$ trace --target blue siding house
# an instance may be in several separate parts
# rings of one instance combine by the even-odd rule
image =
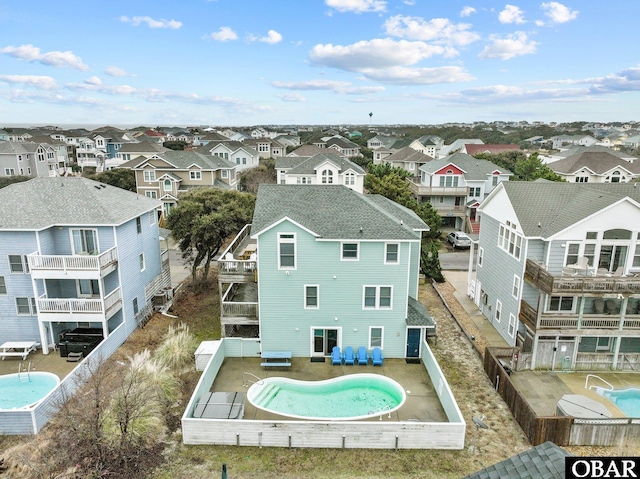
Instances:
[[[629,183],[561,183],[537,182],[502,182],[485,200],[480,208],[483,218],[480,233],[476,279],[471,289],[477,305],[509,345],[518,348],[518,369],[607,370],[637,371],[640,363],[640,189]]]
[[[40,343],[44,354],[52,350],[61,331],[78,327],[100,328],[105,338],[123,323],[128,336],[137,326],[152,310],[152,301],[156,293],[171,286],[167,253],[160,251],[157,211],[161,206],[160,202],[114,187],[83,178],[40,178],[0,188],[2,215],[0,227],[0,341],[34,341]]]
[[[411,211],[379,195],[362,195],[342,185],[260,185],[252,225],[243,231],[223,254],[218,264],[221,296],[223,334],[234,335],[243,328],[252,327],[255,336],[260,336],[262,351],[289,351],[297,357],[325,357],[330,355],[333,347],[366,347],[369,352],[375,347],[381,348],[387,358],[419,357],[422,340],[435,333],[435,324],[423,305],[417,301],[421,242],[421,233],[429,227]]]

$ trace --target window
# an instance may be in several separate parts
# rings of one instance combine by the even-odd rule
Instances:
[[[99,249],[98,247],[97,234],[96,230],[92,230],[72,229],[71,231],[74,254],[86,254],[93,255],[98,254]]]
[[[501,319],[501,313],[502,303],[498,300],[496,300],[496,306],[494,316],[495,321],[499,323]]]
[[[553,312],[572,312],[574,303],[574,297],[570,296],[551,296],[549,299],[549,303],[546,311]]]
[[[140,270],[141,272],[145,270],[145,264],[144,253],[141,253],[139,256],[139,262]]]
[[[157,199],[157,192],[155,191],[146,191],[145,194],[146,197],[154,199]]]
[[[440,176],[440,187],[456,187],[458,186],[459,178],[458,176],[448,175],[442,175],[444,176]]]
[[[163,187],[164,191],[171,191],[172,189],[172,184],[171,180],[167,179],[165,179],[163,183]]]
[[[565,263],[565,265],[576,264],[579,256],[579,252],[580,244],[574,243],[569,243],[571,244],[567,244],[567,255]]]
[[[358,243],[342,243],[342,260],[358,260]]]
[[[245,165],[247,164],[247,160],[246,157],[243,157],[242,160],[242,164]]]
[[[6,284],[4,276],[0,276],[0,295],[6,295],[7,293]]]
[[[295,269],[296,265],[295,261],[296,243],[295,234],[279,234],[278,237],[279,265],[279,269]]]
[[[13,168],[5,168],[5,175],[7,176],[11,176],[15,175],[15,169]]]
[[[221,171],[221,177],[224,178],[228,178],[228,172],[229,174],[228,170],[224,169],[222,170]]]
[[[383,327],[369,327],[369,349],[372,349],[376,347],[383,349]]]
[[[512,294],[515,299],[519,299],[520,282],[520,278],[516,275],[514,275]]]
[[[355,174],[351,172],[347,172],[349,173],[345,173],[344,178],[344,185],[349,186],[355,185]]]
[[[319,285],[305,285],[305,309],[319,309]]]
[[[137,217],[136,220],[136,225],[137,233],[140,234],[142,233],[142,228],[141,217]]]
[[[480,197],[481,193],[481,188],[479,187],[471,187],[469,191],[469,196],[474,197]]]
[[[148,212],[148,217],[149,225],[151,225],[155,224],[156,217],[156,213],[155,210],[153,210]]]
[[[155,181],[155,171],[151,170],[151,171],[146,170],[144,171],[143,172],[143,176],[144,182],[151,182]]]
[[[16,306],[16,310],[18,315],[33,315],[32,309],[33,303],[33,298],[23,297],[16,297],[15,300]]]
[[[28,264],[28,260],[26,256],[18,255],[8,255],[10,271],[12,273],[28,273],[29,271]]]
[[[134,298],[132,303],[133,307],[134,316],[135,315],[137,315],[139,311],[138,300],[137,298]]]
[[[392,309],[392,286],[364,286],[363,303],[363,309]]]
[[[477,265],[480,267],[484,266],[483,265],[484,249],[485,248],[480,247],[478,251]]]
[[[510,312],[508,330],[508,334],[512,337],[513,337],[515,330],[516,319],[514,315],[511,313]]]
[[[387,243],[385,246],[386,251],[385,252],[385,264],[399,264],[399,243]]]
[[[492,178],[492,186],[496,186],[498,182],[498,176],[496,175],[495,174]]]
[[[588,266],[592,266],[596,263],[594,263],[596,244],[585,244],[584,248],[584,252],[583,254],[588,260]]]
[[[100,292],[98,280],[79,279],[78,282],[78,288],[79,296],[86,297],[92,297],[99,296]]]
[[[415,170],[415,163],[413,162],[409,162],[409,171],[411,171]]]
[[[333,184],[333,171],[329,170],[323,170],[321,174],[321,180],[322,184]]]
[[[199,171],[190,171],[189,173],[191,181],[192,180],[201,180],[201,172]]]
[[[523,237],[516,232],[513,225],[510,227],[504,225],[500,225],[499,232],[498,246],[515,258],[519,260],[522,246],[522,241]]]

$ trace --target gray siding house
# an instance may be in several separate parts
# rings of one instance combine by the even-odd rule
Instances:
[[[480,207],[483,218],[479,239],[476,279],[470,286],[470,294],[482,312],[506,341],[519,349],[518,368],[580,370],[637,370],[640,360],[640,192],[633,184],[537,182],[501,182]]]

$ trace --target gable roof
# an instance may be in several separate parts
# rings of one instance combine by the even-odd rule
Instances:
[[[588,147],[586,146],[575,146],[564,151],[557,153],[551,156],[557,157],[564,158],[585,152],[606,152],[623,159],[632,161],[638,159],[629,154],[613,150],[611,148],[599,145],[593,145]]]
[[[352,170],[357,173],[364,175],[365,171],[358,165],[340,155],[331,153],[320,153],[308,158],[302,157],[286,157],[285,161],[280,162],[276,159],[276,168],[282,169],[287,167],[282,165],[288,164],[289,169],[288,174],[315,174],[318,167],[324,163],[329,162],[336,166],[342,172]]]
[[[12,184],[0,190],[0,202],[3,206],[3,213],[0,222],[0,230],[40,230],[56,225],[119,225],[149,211],[161,207],[160,202],[132,192],[81,177],[37,177],[28,181]]]
[[[406,146],[397,151],[390,155],[384,158],[384,161],[389,162],[401,161],[406,162],[410,162],[423,163],[428,162],[434,159],[430,156],[420,152],[408,146]]]
[[[211,155],[207,155],[191,150],[181,150],[177,151],[169,150],[165,152],[155,155],[179,170],[186,170],[195,165],[205,170],[213,170],[235,168],[236,164],[219,156]],[[143,161],[137,163],[134,169],[139,167],[144,163],[153,159],[153,157],[143,159]]]
[[[513,479],[564,479],[565,475],[565,458],[574,456],[569,452],[549,441],[544,443],[529,449],[521,453],[467,476],[462,479],[502,479],[506,478]]]
[[[587,168],[596,174],[603,174],[617,167],[622,168],[634,174],[640,174],[640,164],[635,163],[631,163],[623,159],[609,151],[583,151],[578,153],[557,161],[549,163],[546,165],[557,173],[571,174],[583,168]]]
[[[627,198],[640,203],[640,188],[635,187],[633,183],[578,183],[556,182],[509,182],[501,182],[499,186],[504,188],[518,219],[525,236],[547,238],[610,206]],[[491,196],[483,203],[488,204],[493,196],[493,191]]]
[[[310,157],[316,155],[316,154],[325,152],[327,150],[314,145],[302,145],[285,156],[291,157],[295,156],[300,157]],[[333,154],[337,154],[343,156],[340,152],[337,151]]]
[[[481,159],[477,159],[465,153],[455,153],[455,154],[426,163],[420,167],[420,171],[423,171],[428,174],[433,174],[449,164],[453,164],[465,172],[464,175],[466,181],[482,180],[486,180],[488,175],[498,172],[505,175],[513,175],[511,171],[501,167],[490,161]]]
[[[123,144],[118,151],[120,153],[143,154],[163,153],[171,150],[167,148],[156,142],[152,142],[145,139],[145,140],[138,142],[128,142]]]
[[[259,187],[251,230],[252,235],[258,234],[287,218],[293,221],[324,239],[385,240],[418,240],[421,236],[419,230],[428,230],[428,226],[413,212],[379,195],[362,195],[342,185],[283,185],[263,184]]]
[[[464,146],[466,151],[471,156],[482,153],[499,153],[507,151],[520,151],[519,145],[515,144],[468,144]]]

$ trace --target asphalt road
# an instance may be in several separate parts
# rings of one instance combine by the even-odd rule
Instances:
[[[454,251],[450,248],[447,248],[448,252],[439,252],[439,259],[442,270],[461,270],[468,271],[470,250],[468,249]],[[474,248],[474,256],[477,256],[477,248]],[[475,258],[473,269],[475,270]]]

